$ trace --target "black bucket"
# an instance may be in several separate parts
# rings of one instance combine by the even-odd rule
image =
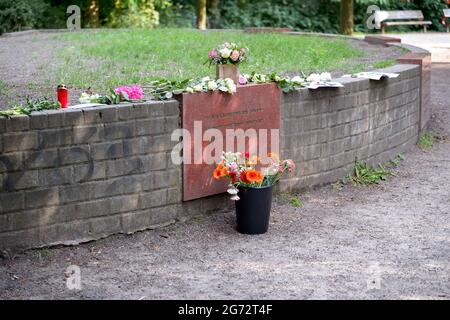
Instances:
[[[268,231],[272,200],[273,186],[261,188],[239,188],[238,196],[241,200],[235,201],[236,206],[237,228],[237,232],[245,234],[262,234]]]

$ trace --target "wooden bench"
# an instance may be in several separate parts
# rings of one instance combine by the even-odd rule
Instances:
[[[388,26],[411,25],[422,25],[425,33],[427,30],[427,25],[431,25],[433,23],[430,21],[424,21],[423,13],[419,10],[402,10],[398,11],[376,11],[376,18],[381,24],[381,29],[382,33],[385,33],[385,28]]]
[[[446,31],[449,32],[450,26],[450,22],[446,22],[448,21],[446,20],[450,18],[450,9],[443,9],[443,13],[444,15],[442,19],[442,24],[446,27]]]

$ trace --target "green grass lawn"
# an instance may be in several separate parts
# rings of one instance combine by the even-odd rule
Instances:
[[[246,46],[250,49],[250,60],[241,66],[241,72],[248,73],[255,71],[259,73],[277,72],[283,74],[297,74],[302,71],[305,73],[336,70],[349,71],[348,59],[364,56],[363,52],[353,47],[345,39],[331,39],[308,36],[294,36],[279,34],[247,34],[239,32],[202,32],[186,29],[155,29],[153,30],[104,30],[62,34],[59,39],[68,44],[59,54],[64,64],[59,69],[58,76],[60,83],[67,83],[74,87],[81,88],[91,87],[96,90],[104,90],[123,84],[144,84],[156,78],[181,79],[215,75],[215,69],[205,64],[209,50],[222,42],[229,41]]]

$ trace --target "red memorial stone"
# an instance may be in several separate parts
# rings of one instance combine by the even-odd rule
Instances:
[[[245,148],[253,154],[263,154],[271,151],[278,153],[278,141],[272,141],[271,137],[273,133],[278,137],[280,125],[280,91],[275,84],[253,84],[239,87],[234,95],[218,92],[183,94],[181,98],[183,122],[183,129],[188,130],[192,140],[183,139],[183,155],[185,159],[183,166],[183,197],[184,201],[192,200],[225,192],[227,188],[227,179],[215,180],[212,176],[216,163],[205,163],[205,152],[213,139],[204,133],[209,129],[216,129],[220,131],[223,137],[223,149],[212,153],[218,162],[223,150],[235,152],[243,150],[236,150],[238,138],[235,133],[254,129],[258,132],[257,140],[246,138]],[[258,143],[264,135],[264,130],[259,129],[266,129],[267,145]],[[232,150],[227,149],[227,142],[230,147],[230,141],[235,141]],[[230,135],[230,131],[226,129],[231,129],[234,133]],[[191,160],[186,163],[186,157]]]

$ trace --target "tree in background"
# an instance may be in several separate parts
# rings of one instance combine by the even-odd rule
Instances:
[[[115,0],[114,4],[114,8],[108,20],[108,25],[115,27],[127,27],[150,28],[155,27],[159,25],[159,13],[155,9],[155,0]]]
[[[208,9],[210,20],[210,24],[211,28],[220,28],[221,24],[221,19],[220,4],[220,0],[209,0],[208,3]]]
[[[100,25],[99,10],[99,4],[98,0],[91,0],[89,5],[88,12],[88,25],[91,27],[99,27]]]
[[[198,17],[197,19],[198,29],[202,30],[206,30],[206,26],[207,8],[207,1],[205,0],[199,0],[198,3]]]
[[[340,33],[346,35],[352,35],[353,33],[354,16],[353,13],[353,0],[341,0],[340,11]]]

